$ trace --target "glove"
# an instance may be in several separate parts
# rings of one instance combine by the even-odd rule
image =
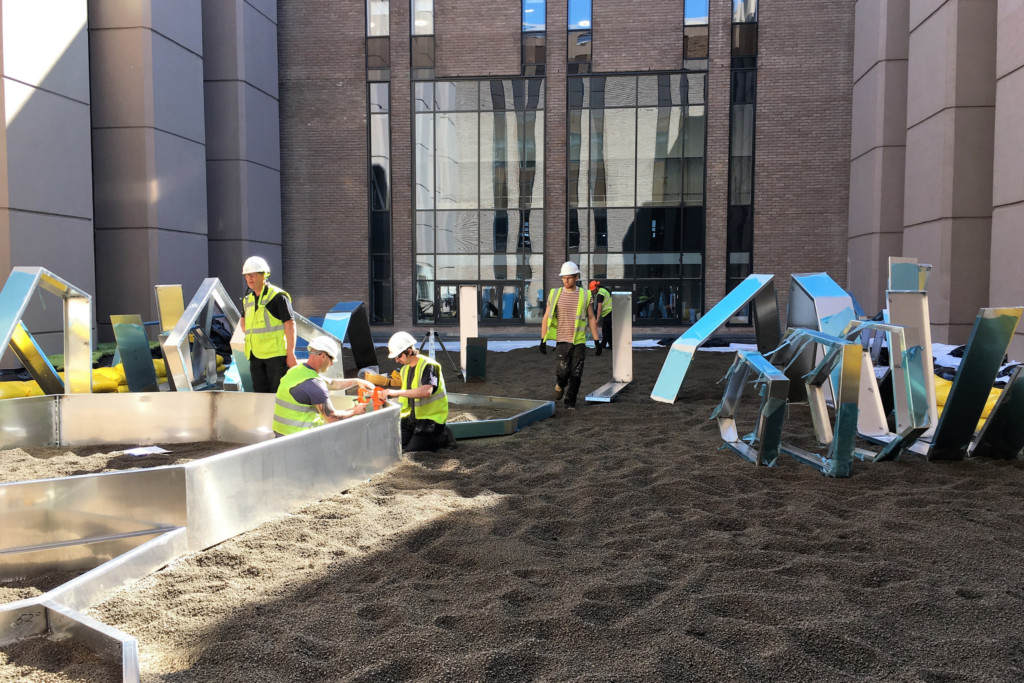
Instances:
[[[540,344],[539,349],[542,354],[547,354],[547,347],[546,342],[543,338],[540,342]]]
[[[595,356],[600,356],[602,353],[603,349],[603,345],[600,341],[595,344]]]

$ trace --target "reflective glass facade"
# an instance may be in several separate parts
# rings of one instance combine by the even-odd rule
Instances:
[[[414,82],[414,173],[416,322],[440,322],[457,319],[460,303],[456,301],[458,284],[477,284],[480,297],[477,305],[482,322],[537,323],[542,313],[543,277],[544,80],[537,78]]]
[[[569,79],[568,189],[568,257],[578,261],[585,277],[599,279],[609,290],[632,291],[638,323],[665,324],[693,322],[700,317],[703,305],[705,194],[706,73],[578,77]]]

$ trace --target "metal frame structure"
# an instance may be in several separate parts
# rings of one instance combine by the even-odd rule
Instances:
[[[850,322],[857,319],[852,297],[826,273],[791,274],[787,320],[787,327],[819,331],[838,338]],[[807,400],[802,377],[812,370],[822,359],[824,352],[820,345],[811,345],[789,365],[786,373],[790,380],[790,401],[801,402]],[[833,385],[838,376],[828,381],[827,398],[835,405],[836,395]]]
[[[555,405],[553,401],[544,401],[527,399],[448,393],[449,408],[463,408],[477,406],[506,411],[510,417],[464,422],[450,422],[446,424],[457,439],[461,439],[509,435],[533,423],[553,416],[555,412]]]
[[[344,356],[345,352],[342,342],[348,337],[354,364],[357,371],[362,368],[377,366],[376,352],[372,338],[368,315],[362,301],[338,302],[325,316],[321,332],[332,336],[337,340]],[[337,366],[342,366],[342,358],[338,358]],[[304,335],[299,335],[308,340]]]
[[[104,597],[182,556],[214,545],[282,513],[323,498],[384,470],[399,460],[401,454],[397,405],[275,440],[269,426],[273,395],[212,391],[49,396],[9,399],[0,402],[0,446],[168,443],[208,440],[250,444],[240,448],[180,465],[3,484],[0,489],[0,577],[11,579],[56,570],[87,570],[84,574],[38,597],[0,605],[0,645],[38,634],[73,638],[105,658],[121,659],[125,681],[138,681],[138,656],[136,639],[80,613]],[[353,399],[337,393],[332,400],[342,408]],[[117,414],[117,421],[102,419]],[[257,414],[267,417],[254,423]]]
[[[666,403],[675,403],[694,355],[701,345],[726,323],[728,319],[749,302],[753,301],[752,317],[759,352],[765,354],[778,346],[780,340],[779,319],[777,301],[772,275],[752,274],[739,284],[673,343],[651,394],[653,400]]]
[[[779,449],[797,460],[814,467],[827,476],[838,477],[849,476],[855,449],[860,381],[862,348],[859,342],[854,342],[817,331],[790,328],[783,343],[769,358],[774,366],[786,368],[795,359],[805,352],[810,344],[819,344],[825,347],[824,358],[803,379],[816,437],[819,442],[829,446],[827,455],[812,453],[783,442]],[[829,422],[825,393],[825,383],[836,369],[839,376],[834,429]]]
[[[1017,366],[1003,389],[982,429],[968,451],[968,457],[984,456],[1001,459],[1014,459],[1024,451],[1024,375],[1023,366]]]
[[[92,393],[92,297],[43,267],[14,267],[8,277],[0,294],[0,351],[10,346],[45,394],[75,394]],[[22,320],[32,295],[40,288],[59,297],[63,300],[63,339],[65,380],[62,380],[25,325]]]
[[[632,367],[632,292],[612,292],[612,380],[585,397],[586,402],[610,402],[629,385],[633,378]]]
[[[739,351],[726,376],[726,389],[722,400],[710,416],[717,420],[720,433],[725,445],[745,459],[757,465],[774,466],[780,453],[782,430],[787,411],[787,399],[790,380],[760,353]],[[740,399],[751,373],[756,373],[755,386],[759,387],[760,403],[755,430],[743,438],[739,436],[735,418]]]

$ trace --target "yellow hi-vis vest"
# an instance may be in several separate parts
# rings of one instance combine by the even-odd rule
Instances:
[[[440,364],[428,356],[420,355],[416,365],[413,369],[408,365],[403,365],[400,372],[403,389],[414,389],[420,386],[423,372],[427,365],[432,365],[436,367],[438,378],[438,387],[430,396],[420,399],[410,399],[406,397],[400,397],[401,419],[413,414],[411,401],[415,401],[415,419],[428,419],[442,425],[446,424],[449,410],[446,388]],[[413,373],[412,382],[409,381],[410,369]]]
[[[319,376],[318,372],[305,364],[298,364],[288,370],[281,380],[275,399],[273,430],[281,435],[288,435],[310,429],[324,424],[324,419],[314,406],[302,404],[295,401],[290,392],[292,388],[305,381]]]
[[[590,291],[580,288],[578,305],[574,328],[574,344],[584,344],[586,340],[587,320],[588,322],[587,309],[590,304]],[[551,314],[548,320],[548,329],[545,340],[557,340],[557,302],[563,287],[551,289],[548,297],[551,309]]]
[[[290,300],[290,295],[282,289],[267,282],[258,303],[255,294],[251,291],[243,298],[245,327],[245,355],[263,359],[286,355],[287,349],[284,332],[284,323],[267,311],[266,304],[279,294],[283,294]]]
[[[602,318],[611,313],[612,309],[612,298],[610,292],[602,287],[597,290],[598,295],[603,297],[602,305],[598,317]]]

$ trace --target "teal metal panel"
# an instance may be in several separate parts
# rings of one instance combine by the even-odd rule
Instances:
[[[159,391],[158,379],[154,368],[149,342],[141,316],[137,314],[130,315],[114,315],[110,316],[118,352],[128,386],[131,392],[150,392]]]
[[[1019,365],[1014,371],[982,429],[970,453],[971,457],[980,456],[1004,459],[1016,459],[1024,450],[1024,373]]]
[[[977,317],[932,440],[928,455],[928,460],[959,460],[963,458],[970,443],[1007,349],[1021,317],[1024,308],[983,308]]]

